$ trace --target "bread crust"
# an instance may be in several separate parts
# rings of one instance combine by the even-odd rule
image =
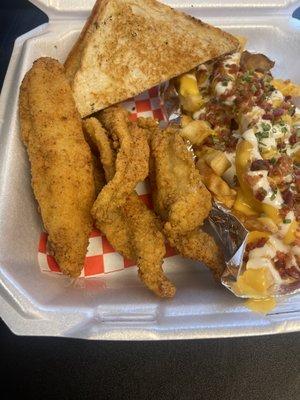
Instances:
[[[66,76],[69,81],[72,82],[77,71],[80,66],[80,62],[82,53],[85,45],[92,33],[95,27],[94,25],[98,17],[98,14],[101,3],[103,3],[103,0],[97,0],[88,19],[87,20],[78,38],[67,57],[67,58],[64,64]]]

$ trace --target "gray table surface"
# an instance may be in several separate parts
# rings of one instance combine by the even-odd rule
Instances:
[[[11,333],[4,323],[0,322],[2,380],[1,399],[22,398],[27,395],[34,399],[141,399],[166,400],[170,399],[241,400],[295,400],[300,398],[300,334],[296,333],[286,335],[210,340],[150,342],[94,342],[72,339],[30,337],[18,337]],[[4,78],[14,41],[20,35],[48,20],[46,16],[25,0],[0,0],[0,88]]]

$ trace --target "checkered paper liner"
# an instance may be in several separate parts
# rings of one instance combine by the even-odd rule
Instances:
[[[130,260],[126,259],[113,248],[105,236],[100,231],[95,229],[90,234],[88,247],[83,269],[81,273],[80,277],[96,277],[100,275],[122,270],[126,268],[136,266],[135,262]],[[151,117],[160,121],[164,120],[164,115],[159,96],[159,90],[157,86],[152,89],[122,103],[122,106],[130,112],[130,118],[133,122],[139,117]],[[46,232],[42,232],[40,236],[38,251],[38,262],[42,272],[49,272],[58,274],[62,273],[55,259],[50,253],[48,245],[48,236]],[[142,201],[152,210],[152,205],[149,187],[146,181],[137,185],[136,190]],[[175,250],[167,245],[165,258],[173,257],[176,253]]]

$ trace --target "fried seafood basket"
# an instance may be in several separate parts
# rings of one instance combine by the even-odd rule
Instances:
[[[1,95],[0,118],[1,133],[0,172],[0,266],[1,316],[13,332],[20,335],[58,336],[108,340],[145,340],[231,337],[281,333],[300,330],[300,296],[296,295],[279,299],[276,308],[266,315],[252,312],[245,307],[244,299],[236,297],[226,288],[215,282],[210,272],[199,263],[171,255],[165,264],[164,270],[177,287],[176,296],[170,300],[156,298],[137,278],[137,268],[129,265],[125,268],[111,268],[73,281],[69,278],[53,272],[48,258],[43,264],[41,257],[47,257],[46,242],[41,242],[42,225],[30,184],[30,170],[27,155],[19,137],[18,106],[18,92],[23,76],[37,57],[50,56],[63,62],[79,33],[93,5],[94,0],[79,1],[59,0],[31,0],[49,16],[49,22],[19,37],[16,41]],[[176,1],[168,0],[163,2],[230,32],[247,38],[247,50],[265,54],[276,62],[273,74],[300,83],[300,21],[292,17],[293,11],[300,6],[300,2],[295,0],[259,1],[223,0]],[[110,261],[111,265],[117,262],[113,255]],[[99,239],[96,235],[93,239],[96,244]]]

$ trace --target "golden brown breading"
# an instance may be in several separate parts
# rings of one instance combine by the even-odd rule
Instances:
[[[211,196],[209,192],[205,187],[200,179],[200,175],[194,164],[193,157],[182,137],[178,134],[176,129],[170,128],[164,131],[158,130],[152,135],[151,142],[151,162],[150,177],[152,188],[152,194],[156,211],[162,218],[164,222],[164,230],[168,238],[175,237],[180,234],[183,235],[191,231],[200,226],[208,215],[211,208]]]
[[[21,85],[20,89],[19,102],[19,112],[20,126],[20,130],[21,138],[24,144],[27,146],[28,142],[29,136],[32,130],[32,125],[30,111],[28,95],[29,77],[29,73],[27,73],[24,78]]]
[[[158,223],[157,219],[152,211],[148,209],[138,196],[134,190],[126,198],[124,204],[111,211],[109,220],[104,220],[96,219],[96,225],[106,236],[115,249],[127,258],[135,261],[138,265],[140,278],[146,285],[151,290],[160,297],[172,297],[175,293],[175,288],[172,284],[165,276],[162,269],[163,258],[166,251],[164,243],[164,238],[158,227]],[[105,131],[98,120],[93,117],[85,121],[85,128],[94,142],[98,147],[102,164],[108,181],[114,178],[115,171],[115,156],[109,140]],[[146,136],[141,137],[141,131],[132,129],[131,134],[136,144],[136,150],[135,154],[138,154],[139,147],[142,141],[146,141]],[[134,166],[137,157],[135,156],[131,161]]]
[[[152,125],[147,125],[152,132],[151,137],[150,179],[152,190],[152,196],[156,212],[161,217],[164,224],[164,232],[171,246],[175,248],[182,256],[205,263],[219,279],[224,268],[224,261],[219,249],[213,238],[199,228],[208,215],[211,208],[211,196],[201,181],[200,175],[195,166],[192,155],[183,139],[175,128],[170,128],[165,131],[155,130]]]
[[[84,121],[84,128],[86,133],[89,137],[91,142],[97,147],[98,151],[99,158],[105,173],[106,181],[108,182],[114,177],[115,173],[115,160],[116,158],[115,153],[111,146],[111,144],[106,131],[101,124],[99,120],[94,117],[90,117]]]
[[[134,259],[137,263],[141,280],[145,283],[147,287],[160,297],[174,297],[176,289],[164,274],[162,267],[163,259],[166,252],[163,235],[159,229],[159,223],[153,212],[143,203],[134,191],[127,199],[126,202],[122,208],[125,216],[125,224],[130,226],[130,240],[134,249]]]
[[[130,227],[125,222],[122,207],[117,207],[114,209],[110,209],[109,220],[103,219],[95,218],[95,223],[97,228],[104,233],[109,241],[117,251],[127,258],[130,259],[134,259],[134,253],[130,238]],[[114,178],[115,170],[115,155],[106,132],[99,121],[96,118],[92,117],[84,121],[84,128],[86,133],[97,147],[99,152],[100,161],[104,170],[107,182]]]
[[[212,237],[208,234],[200,229],[195,229],[195,230],[185,235],[180,235],[172,240],[171,244],[178,252],[178,253],[184,257],[203,262],[213,273],[216,279],[219,280],[220,279],[225,267],[224,259],[219,248]]]
[[[96,196],[97,196],[105,185],[106,183],[105,174],[101,163],[99,157],[95,156],[97,155],[92,154],[93,172],[94,182],[95,188],[95,192]]]
[[[20,94],[20,120],[22,141],[26,145],[31,165],[32,185],[35,196],[39,204],[44,225],[49,235],[49,241],[56,260],[64,273],[74,277],[79,275],[83,266],[87,248],[89,234],[92,227],[92,220],[90,212],[95,196],[91,153],[83,135],[81,121],[75,106],[70,87],[65,77],[63,67],[58,61],[50,58],[41,58],[35,62],[32,68],[26,75],[22,84]]]
[[[149,148],[145,137],[142,130],[128,120],[128,113],[119,106],[115,106],[107,109],[100,113],[100,119],[107,131],[110,132],[113,140],[118,140],[120,147],[116,159],[115,174],[99,194],[92,208],[92,214],[95,220],[106,221],[110,221],[110,217],[115,209],[125,203],[127,197],[134,189],[137,183],[144,180],[148,173]]]

